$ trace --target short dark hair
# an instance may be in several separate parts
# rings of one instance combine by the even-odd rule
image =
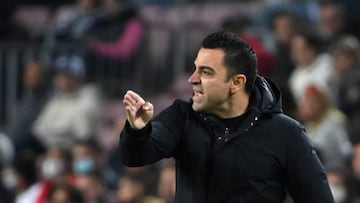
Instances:
[[[306,45],[316,52],[318,54],[324,52],[326,49],[326,44],[324,40],[320,35],[320,33],[312,28],[311,28],[308,27],[308,28],[297,32],[295,35],[302,37],[305,41]]]
[[[237,74],[244,74],[247,80],[246,81],[245,88],[246,92],[250,93],[253,89],[257,72],[257,59],[256,54],[250,45],[245,41],[233,33],[228,32],[224,31],[220,31],[209,35],[203,40],[202,45],[203,48],[214,49],[222,49],[224,52],[224,64],[228,69],[228,79]]]

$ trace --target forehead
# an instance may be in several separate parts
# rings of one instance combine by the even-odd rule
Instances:
[[[196,66],[205,66],[214,67],[223,66],[224,52],[222,49],[213,49],[201,48],[198,53],[194,63],[195,63]]]

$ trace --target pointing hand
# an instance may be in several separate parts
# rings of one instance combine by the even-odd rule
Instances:
[[[125,106],[127,113],[127,119],[133,129],[138,129],[136,130],[143,128],[151,119],[153,117],[154,111],[153,105],[149,102],[145,102],[143,98],[141,97],[136,93],[130,90],[128,90],[124,96],[123,102]]]

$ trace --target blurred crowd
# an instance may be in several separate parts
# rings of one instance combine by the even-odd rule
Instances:
[[[0,203],[172,203],[175,193],[175,164],[173,159],[167,159],[148,166],[131,168],[124,166],[118,152],[119,134],[127,117],[122,104],[122,95],[127,88],[143,93],[155,106],[155,113],[159,113],[177,98],[189,99],[192,93],[191,86],[187,84],[187,77],[193,69],[193,60],[202,38],[213,31],[224,29],[237,34],[248,42],[254,49],[258,58],[258,73],[276,82],[282,92],[284,112],[298,119],[304,126],[327,172],[331,190],[337,203],[360,203],[360,14],[360,2],[356,0],[295,0],[229,1],[101,0],[71,0],[53,3],[25,1],[24,5],[3,1],[0,12],[2,25],[0,32],[0,47],[6,42],[29,43],[43,47],[40,52],[19,63],[17,97],[0,129]],[[5,90],[1,82],[6,72],[3,68],[0,72],[0,92]],[[289,196],[286,201],[292,202]]]

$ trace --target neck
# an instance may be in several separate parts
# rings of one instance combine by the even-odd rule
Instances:
[[[238,93],[233,94],[228,97],[230,97],[228,101],[227,102],[223,104],[222,108],[217,112],[215,112],[215,116],[216,115],[220,118],[224,118],[224,119],[228,118],[232,118],[237,117],[243,115],[246,111],[248,107],[249,103],[249,98],[250,96],[246,93],[236,92]]]

